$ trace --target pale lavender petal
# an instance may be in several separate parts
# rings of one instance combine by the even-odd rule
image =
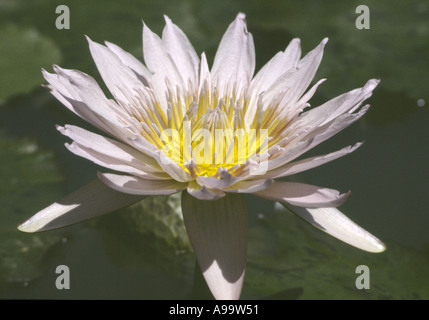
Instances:
[[[166,24],[162,34],[162,40],[165,46],[167,52],[173,60],[182,78],[186,87],[189,81],[192,85],[192,89],[195,89],[198,80],[199,62],[198,56],[189,40],[183,31],[179,28],[166,16],[164,16]]]
[[[279,93],[284,92],[286,93],[283,99],[285,101],[290,105],[295,104],[307,89],[314,77],[321,61],[323,54],[323,50],[328,39],[324,39],[318,46],[307,54],[304,58],[300,60],[296,68],[285,72],[275,81],[272,84],[266,91],[263,98],[264,104],[269,104],[270,102],[275,100]]]
[[[139,80],[134,72],[124,64],[116,54],[106,47],[93,41],[88,36],[87,38],[91,54],[97,66],[98,70],[106,85],[116,99],[124,104],[128,103],[132,103],[132,99],[138,95],[136,90],[145,90],[144,84]]]
[[[295,182],[289,182],[277,181],[264,190],[254,193],[256,195],[268,199],[281,202],[286,202],[293,205],[307,208],[328,207],[336,207],[345,202],[350,193],[341,194],[336,190]]]
[[[241,292],[245,273],[248,236],[248,215],[245,195],[231,194],[219,200],[213,201],[200,201],[183,191],[181,203],[184,221],[191,244],[194,250],[199,264],[209,288],[215,298],[220,300],[239,299]]]
[[[135,176],[120,175],[108,173],[100,173],[99,171],[98,175],[99,179],[111,188],[117,191],[129,194],[140,195],[168,195],[176,193],[187,188],[187,184],[185,183],[178,182],[174,180],[151,180],[139,178]]]
[[[237,178],[234,178],[226,169],[224,170],[223,171],[222,168],[218,170],[218,173],[219,177],[197,176],[196,181],[202,186],[204,186],[208,188],[219,189],[223,189],[227,188],[236,182],[237,182]]]
[[[336,238],[362,250],[375,253],[383,252],[386,248],[384,244],[378,239],[352,221],[336,208],[307,208],[291,206],[285,203],[281,203],[288,209],[314,226]]]
[[[155,159],[163,170],[167,173],[175,180],[181,182],[187,182],[193,180],[192,176],[186,171],[176,163],[161,150],[156,150],[153,154],[154,159]]]
[[[266,189],[274,183],[274,180],[270,179],[260,179],[258,180],[247,180],[238,182],[223,190],[223,191],[227,192],[240,193],[253,193],[265,190]]]
[[[106,41],[105,43],[108,48],[119,58],[124,65],[128,67],[134,72],[135,72],[138,78],[144,85],[149,86],[152,75],[150,71],[146,67],[143,63],[131,54],[127,52],[115,44]]]
[[[307,139],[309,140],[299,141],[292,144],[289,148],[282,150],[279,156],[275,158],[270,160],[265,165],[259,164],[261,165],[256,166],[253,172],[248,171],[244,174],[240,176],[240,179],[246,179],[252,176],[265,175],[269,172],[287,163],[297,157],[297,154],[301,154],[307,151],[310,147],[314,139]]]
[[[199,88],[198,86],[199,99],[205,99],[207,102],[209,106],[211,102],[212,85],[211,87],[212,82],[211,77],[211,76],[207,60],[205,53],[202,53],[200,62],[199,73]]]
[[[379,80],[372,79],[367,82],[364,87],[350,91],[335,98],[330,100],[322,105],[312,109],[300,115],[300,118],[306,123],[310,123],[316,126],[319,126],[325,124],[346,113],[351,113],[358,109],[363,102],[371,96],[373,91],[379,83]]]
[[[125,142],[136,134],[126,124],[126,116],[115,102],[107,99],[97,83],[92,77],[80,71],[64,69],[54,65],[54,70],[57,74],[51,74],[47,72],[43,72],[45,78],[50,84],[50,88],[55,96],[68,108],[82,118],[101,130]],[[122,123],[119,119],[123,120]]]
[[[176,91],[176,86],[182,88],[184,83],[179,71],[171,56],[168,52],[163,41],[144,24],[143,31],[143,50],[144,60],[148,69],[153,73],[152,80],[152,88],[163,110],[167,110],[167,95],[169,90]]]
[[[268,63],[266,63],[256,75],[252,81],[251,88],[258,94],[266,90],[282,75],[289,70],[296,67],[299,61],[301,54],[300,39],[293,39],[288,46],[284,52],[280,52],[275,55]]]
[[[108,187],[98,179],[96,179],[60,200],[40,211],[18,227],[19,230],[25,232],[35,232],[48,230],[66,226],[107,213],[111,212],[134,203],[144,198],[143,196],[137,196],[118,192]]]
[[[297,158],[303,154],[347,127],[362,117],[368,110],[369,106],[365,106],[357,113],[347,113],[340,116],[330,122],[315,128],[307,130],[303,130],[302,134],[296,138],[297,141],[293,142],[286,146],[282,155],[268,162],[268,170],[270,171],[279,167]]]
[[[315,130],[316,134],[310,135],[309,139],[311,139],[311,143],[309,147],[308,147],[306,151],[314,147],[328,139],[349,126],[361,118],[369,109],[369,104],[360,109],[358,113],[347,113],[342,115],[319,127],[318,130]],[[295,155],[294,159],[302,154],[302,153]]]
[[[235,83],[241,86],[249,85],[255,69],[255,49],[252,35],[247,30],[245,19],[245,15],[243,13],[239,13],[233,23],[229,26],[222,39],[217,50],[211,71],[212,78],[216,83],[219,89],[222,91],[227,83]]]
[[[163,171],[156,161],[151,157],[129,146],[117,141],[94,133],[86,130],[82,128],[71,125],[66,125],[63,127],[57,125],[57,129],[64,135],[67,136],[80,145],[104,155],[114,162],[120,162],[128,165],[145,172],[161,172]]]
[[[358,143],[353,146],[349,146],[337,151],[324,155],[312,157],[289,163],[285,165],[279,167],[268,172],[266,176],[274,179],[291,175],[295,174],[311,169],[329,162],[351,153],[362,145],[362,143]]]
[[[142,169],[138,169],[130,164],[119,159],[110,157],[109,155],[95,151],[94,149],[88,148],[75,142],[71,144],[65,144],[68,150],[74,154],[87,159],[97,164],[106,168],[125,173],[137,176],[144,179],[155,180],[170,180],[173,178],[164,172],[157,172],[143,171]]]
[[[248,126],[251,125],[257,109],[257,103],[259,95],[266,91],[278,78],[286,72],[296,67],[301,55],[300,40],[296,38],[292,40],[284,52],[279,52],[267,63],[261,68],[251,82],[250,89],[249,91],[251,95],[248,109],[245,115],[245,121]]]
[[[221,198],[225,196],[226,195],[223,191],[215,189],[211,189],[200,185],[194,181],[191,181],[188,186],[187,188],[187,192],[191,195],[197,199],[202,200],[216,200]]]

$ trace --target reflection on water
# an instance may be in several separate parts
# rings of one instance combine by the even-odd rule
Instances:
[[[249,30],[254,34],[258,67],[287,45],[292,38],[300,36],[305,53],[327,35],[330,39],[318,78],[328,77],[312,101],[312,106],[361,85],[371,77],[381,78],[381,84],[369,102],[373,106],[361,121],[315,150],[319,155],[365,139],[365,145],[352,155],[293,178],[346,191],[350,188],[354,193],[342,208],[346,214],[386,242],[388,250],[380,256],[361,252],[323,234],[268,202],[250,197],[250,237],[247,274],[242,298],[273,299],[385,299],[429,299],[429,277],[426,270],[429,261],[428,204],[429,159],[428,100],[429,4],[425,0],[399,1],[379,1],[369,4],[371,12],[371,30],[356,30],[354,10],[360,1],[291,2],[271,0],[262,2],[252,1],[160,1],[156,2],[128,1],[120,6],[114,1],[75,1],[71,9],[71,30],[61,31],[54,28],[55,1],[21,1],[12,6],[3,6],[0,12],[0,102],[0,202],[2,209],[0,217],[0,298],[110,298],[165,299],[206,297],[199,278],[194,278],[195,262],[177,207],[178,198],[160,197],[112,214],[60,230],[33,235],[18,233],[16,225],[66,193],[92,179],[98,167],[68,153],[63,145],[64,139],[55,131],[55,124],[71,123],[91,129],[61,106],[39,85],[42,81],[40,67],[50,69],[50,64],[55,63],[97,75],[83,35],[87,34],[97,41],[109,40],[120,45],[141,58],[141,17],[159,33],[162,27],[162,14],[166,13],[188,34],[199,52],[205,50],[211,62],[220,37],[238,10],[248,14]],[[71,289],[63,292],[55,289],[55,267],[61,264],[68,265],[72,274]],[[357,290],[355,268],[363,264],[371,269],[371,290]]]

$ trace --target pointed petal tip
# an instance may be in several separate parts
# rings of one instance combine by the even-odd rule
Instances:
[[[69,194],[57,202],[55,202],[35,214],[17,227],[19,231],[30,233],[37,232],[59,228],[71,225],[116,210],[134,203],[144,198],[141,196],[134,196],[116,192],[108,187],[98,179],[96,179],[77,190]]]
[[[359,226],[347,217],[340,211],[336,208],[302,208],[294,206],[281,202],[282,205],[292,212],[305,220],[317,228],[346,243],[361,250],[372,253],[380,253],[386,250],[385,244],[376,237],[364,229]]]
[[[241,12],[239,12],[236,17],[236,19],[245,20],[246,16],[245,13]]]
[[[368,251],[370,252],[375,253],[381,253],[387,250],[387,247],[386,246],[381,240],[377,239],[378,240],[377,244],[376,242],[372,251]]]
[[[18,226],[17,229],[22,232],[29,233],[33,233],[37,230],[33,230],[35,229],[30,226],[32,225],[28,223],[28,220]]]
[[[61,133],[63,134],[64,130],[65,130],[65,126],[63,126],[56,124],[55,126],[56,130],[57,130]]]
[[[52,77],[53,75],[53,74],[47,71],[45,70],[47,69],[41,68],[41,72],[46,81],[50,82],[49,81],[49,77]]]
[[[171,25],[173,23],[171,19],[166,15],[163,15],[166,25]]]
[[[68,69],[63,68],[56,64],[53,64],[53,69],[56,74],[61,75],[66,75],[66,72],[70,70]]]
[[[370,91],[372,91],[377,87],[380,82],[380,79],[371,79],[369,80],[368,80],[364,86],[364,88]]]
[[[75,142],[70,143],[66,142],[65,144],[64,142],[64,145],[70,152],[74,152],[73,151],[75,148],[76,147]]]
[[[354,144],[354,145],[350,147],[350,153],[356,150],[361,147],[364,143],[366,141],[360,141],[362,142],[358,142]]]
[[[93,42],[89,36],[88,35],[84,35],[84,36],[89,44],[93,43]]]
[[[104,41],[105,46],[109,48],[110,47],[118,47],[113,43],[112,42],[105,40],[107,41]]]
[[[365,246],[358,246],[354,244],[350,243],[347,243],[361,250],[371,253],[381,253],[387,250],[386,244],[376,237],[372,235],[371,236],[371,241],[366,243]]]
[[[143,19],[142,20],[143,28],[143,32],[148,31],[150,31],[150,29],[147,25]]]
[[[89,37],[85,35],[85,36],[87,40],[91,51],[94,49],[102,47],[104,47],[103,45],[90,39]]]

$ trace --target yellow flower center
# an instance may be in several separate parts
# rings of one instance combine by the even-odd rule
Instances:
[[[250,162],[257,162],[260,156],[266,154],[269,148],[281,138],[280,134],[287,124],[286,118],[282,120],[277,111],[278,104],[269,105],[264,111],[258,101],[253,119],[250,125],[246,125],[245,118],[246,113],[249,109],[249,99],[245,92],[236,92],[236,89],[223,91],[231,93],[220,96],[216,89],[209,90],[207,86],[197,94],[192,95],[177,91],[168,93],[168,108],[164,111],[156,100],[142,94],[140,103],[145,109],[135,108],[133,116],[140,122],[142,128],[141,133],[145,139],[157,147],[166,156],[188,173],[195,177],[200,176],[215,176],[220,168],[226,169],[233,175],[239,173],[243,166]]]

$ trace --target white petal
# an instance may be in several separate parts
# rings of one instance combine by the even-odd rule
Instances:
[[[140,81],[147,86],[149,85],[152,74],[144,65],[143,63],[131,54],[127,52],[118,46],[112,43],[106,41],[105,43],[108,48],[120,59],[122,63],[128,67],[134,72],[136,73]]]
[[[328,154],[304,159],[286,164],[268,172],[266,176],[274,179],[291,175],[295,174],[311,169],[329,162],[351,153],[362,145],[362,143],[358,143],[353,146],[349,146],[337,151]]]
[[[308,208],[296,207],[285,204],[282,204],[287,208],[314,226],[336,238],[360,249],[370,252],[377,253],[385,251],[386,247],[381,241],[365,230],[363,229],[352,221],[336,208]]]
[[[286,202],[296,206],[309,208],[326,207],[336,207],[344,203],[350,193],[341,194],[336,190],[295,182],[290,182],[276,181],[265,190],[254,193],[254,194],[264,198],[281,202]]]
[[[112,101],[107,99],[97,83],[92,77],[82,72],[75,70],[67,70],[54,65],[54,69],[57,74],[55,75],[44,72],[45,79],[49,82],[53,94],[71,110],[85,120],[101,130],[124,141],[128,140],[128,138],[135,135],[130,129],[124,125],[125,120],[125,116],[122,110]],[[124,120],[121,123],[118,119]]]
[[[301,55],[300,40],[298,39],[293,39],[288,46],[284,52],[280,52],[275,55],[269,62],[265,64],[257,74],[252,81],[252,87],[256,92],[258,94],[266,90],[283,74],[289,70],[296,67],[298,63],[299,59]]]
[[[204,277],[215,299],[239,299],[241,292],[245,271],[248,236],[248,215],[246,201],[244,195],[231,194],[219,200],[213,201],[199,201],[185,192],[182,192],[182,211],[187,232]]]
[[[95,163],[106,168],[110,169],[124,173],[137,176],[144,179],[155,180],[171,180],[171,176],[170,176],[164,172],[150,172],[149,170],[145,171],[137,168],[121,160],[113,158],[103,153],[100,153],[90,148],[88,148],[75,142],[71,144],[65,144],[68,150],[74,154],[78,156],[82,157]]]
[[[176,163],[161,150],[156,150],[153,154],[154,159],[155,159],[163,170],[167,173],[175,180],[181,182],[185,182],[193,180],[192,176],[186,171]]]
[[[293,101],[287,93],[282,98],[277,107],[279,114],[278,116],[284,119],[296,119],[297,116],[302,113],[305,108],[310,106],[308,100],[313,96],[317,89],[319,85],[323,83],[327,79],[321,79],[308,90],[293,106],[290,101]]]
[[[208,106],[209,104],[210,106],[211,92],[211,76],[208,65],[207,59],[205,53],[202,53],[200,63],[199,86],[198,91],[200,99],[207,99]]]
[[[121,175],[106,173],[100,173],[99,171],[98,175],[99,179],[105,183],[109,187],[117,191],[129,194],[140,195],[168,195],[176,193],[187,188],[187,184],[178,182],[174,180],[152,180],[144,179],[133,176]]]
[[[279,93],[287,90],[284,99],[291,105],[295,104],[307,89],[313,79],[320,64],[323,54],[323,50],[328,39],[324,39],[318,46],[307,54],[298,64],[295,70],[291,69],[287,71],[276,80],[272,84],[266,91],[263,98],[264,104],[268,104],[272,101],[275,100]]]
[[[92,150],[103,156],[112,163],[120,163],[136,170],[140,170],[144,172],[162,172],[162,170],[153,158],[122,143],[75,126],[69,125],[65,125],[65,127],[57,126],[57,128],[63,135],[67,136],[84,148]]]
[[[178,70],[181,75],[185,85],[187,85],[189,81],[193,84],[193,90],[197,84],[198,79],[199,59],[191,43],[183,31],[174,24],[172,22],[166,15],[165,17],[166,25],[163,31],[162,40],[165,46],[167,52],[173,60]]]
[[[108,187],[98,179],[93,180],[93,181],[55,203],[40,211],[18,227],[19,230],[25,232],[35,232],[48,230],[63,227],[69,225],[88,219],[116,210],[134,203],[145,197],[126,194],[115,191]]]
[[[251,96],[248,109],[245,115],[245,120],[247,125],[250,126],[255,114],[256,110],[258,96],[265,91],[282,75],[286,72],[296,67],[301,55],[300,40],[296,38],[292,40],[284,52],[277,53],[269,62],[264,65],[251,82],[250,90]]]
[[[168,53],[162,40],[145,25],[143,26],[143,51],[145,64],[153,74],[152,79],[152,88],[160,103],[162,108],[165,110],[167,109],[167,94],[169,89],[174,92],[176,87],[182,88],[184,83],[179,71],[170,54]],[[167,87],[167,81],[168,81],[170,88]]]
[[[126,103],[130,102],[133,97],[137,96],[137,90],[139,89],[144,90],[145,87],[133,72],[122,62],[118,56],[106,47],[93,41],[87,37],[91,53],[95,63],[103,80],[110,91],[117,100]]]
[[[220,169],[219,171],[218,169],[219,176],[220,174],[219,178],[215,177],[211,177],[201,176],[197,177],[196,181],[202,186],[204,186],[208,188],[219,189],[223,189],[227,188],[231,185],[237,181],[237,179],[232,176],[227,170],[224,170]]]
[[[313,140],[309,138],[308,140],[300,141],[292,144],[289,148],[284,150],[279,156],[271,160],[269,160],[266,164],[262,162],[254,168],[253,172],[249,170],[239,178],[245,179],[249,178],[253,176],[263,175],[264,176],[269,172],[287,163],[293,159],[297,157],[297,154],[301,154],[308,150]]]
[[[302,131],[304,132],[300,137],[296,138],[301,141],[290,143],[290,146],[285,147],[284,153],[278,157],[268,162],[268,170],[270,171],[295,159],[303,154],[347,127],[362,117],[368,110],[369,106],[365,106],[357,113],[350,114],[348,113],[344,114],[329,122],[321,126],[319,126],[305,133],[306,130]]]
[[[379,80],[372,79],[367,82],[363,88],[356,89],[332,99],[320,106],[312,109],[302,114],[300,117],[306,123],[311,123],[314,125],[322,125],[327,123],[339,116],[343,114],[352,112],[359,108],[363,101],[371,97],[373,91],[379,83]]]
[[[222,93],[225,85],[231,81],[239,85],[244,86],[249,85],[255,69],[255,49],[252,35],[247,30],[245,19],[245,15],[243,13],[239,13],[233,23],[228,28],[221,41],[217,50],[211,71],[212,78]]]
[[[202,200],[216,200],[221,198],[225,196],[226,195],[223,191],[215,189],[211,189],[204,186],[199,185],[196,181],[191,181],[188,186],[187,188],[187,192],[191,195],[197,199]]]
[[[340,116],[336,118],[330,122],[322,125],[316,131],[315,129],[316,134],[312,134],[307,138],[312,140],[311,143],[307,149],[308,150],[316,146],[322,142],[328,139],[349,126],[361,118],[369,109],[369,105],[365,105],[367,106],[362,107],[358,113],[347,113]],[[298,156],[302,154],[297,154],[294,158],[298,157]]]
[[[305,106],[307,103],[312,97],[316,91],[318,87],[321,84],[327,80],[328,79],[321,79],[308,90],[300,99],[297,103],[298,107]]]
[[[270,179],[260,179],[258,180],[251,180],[241,181],[237,183],[234,184],[226,189],[222,190],[226,192],[241,193],[253,193],[261,191],[267,189],[270,185],[274,183],[274,180]]]

